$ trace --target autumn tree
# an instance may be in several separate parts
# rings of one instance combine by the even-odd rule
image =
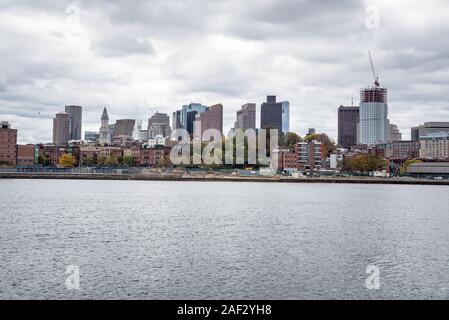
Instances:
[[[421,163],[424,161],[417,159],[411,159],[406,161],[405,161],[404,165],[401,167],[400,171],[402,174],[407,173],[407,169],[410,165],[415,164]]]
[[[66,153],[61,155],[58,161],[58,165],[63,168],[72,168],[74,167],[76,163],[76,158],[71,155]]]
[[[341,163],[341,170],[344,172],[352,172],[354,171],[353,166],[353,158],[351,157],[344,157]]]
[[[373,155],[361,155],[354,157],[352,160],[352,166],[353,170],[358,171],[363,173],[375,171],[384,169],[386,165],[386,161],[383,159]]]

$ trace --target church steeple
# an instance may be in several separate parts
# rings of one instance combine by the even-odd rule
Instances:
[[[99,133],[99,141],[101,145],[109,144],[111,140],[110,134],[109,123],[109,118],[106,107],[105,106],[101,117],[101,125]]]
[[[103,113],[101,119],[102,120],[109,120],[109,119],[106,107],[104,107]]]

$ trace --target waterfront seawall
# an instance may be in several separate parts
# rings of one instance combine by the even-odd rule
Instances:
[[[370,184],[386,184],[409,185],[445,185],[449,186],[449,180],[433,180],[405,178],[383,178],[361,177],[319,177],[307,178],[271,177],[249,177],[231,176],[211,175],[167,174],[114,174],[82,173],[0,173],[0,179],[63,179],[67,180],[71,179],[80,180],[125,180],[148,181],[189,181],[202,182],[213,181],[217,182],[221,181],[226,182],[260,182],[283,183],[333,183]]]

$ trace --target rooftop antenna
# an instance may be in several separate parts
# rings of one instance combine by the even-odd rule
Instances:
[[[380,86],[379,79],[375,72],[373,61],[370,50],[369,53],[368,51],[369,55],[372,71],[374,79],[374,83],[376,87],[379,87]]]

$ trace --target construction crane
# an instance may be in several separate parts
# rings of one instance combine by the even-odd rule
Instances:
[[[379,77],[376,75],[374,67],[373,61],[370,50],[369,53],[368,51],[369,55],[372,71],[374,79],[374,83],[376,87],[379,87],[380,85],[379,81]]]
[[[155,114],[159,112],[158,111],[157,109],[156,112],[154,110],[146,100],[144,100],[144,102],[148,107],[149,109],[152,113],[153,116]]]

